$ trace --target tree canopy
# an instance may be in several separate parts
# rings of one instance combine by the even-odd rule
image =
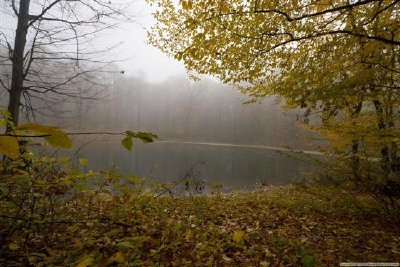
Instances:
[[[150,33],[151,43],[175,58],[183,61],[188,69],[199,73],[215,75],[225,82],[238,84],[244,81],[251,94],[257,96],[282,90],[271,86],[275,81],[290,77],[293,71],[301,69],[305,65],[301,62],[306,56],[308,63],[320,62],[321,67],[336,54],[349,53],[357,48],[353,44],[360,41],[369,43],[366,52],[375,50],[386,51],[400,48],[400,36],[398,27],[400,20],[399,1],[366,0],[362,1],[325,0],[309,1],[300,0],[292,1],[180,1],[179,6],[170,0],[148,1],[159,6],[154,15],[158,22]],[[312,78],[325,77],[325,73],[312,71]],[[317,56],[316,51],[323,59]]]
[[[390,187],[391,192],[400,185],[400,160],[398,155],[400,95],[400,54],[400,1],[386,0],[363,0],[353,1],[335,0],[255,1],[182,1],[178,4],[169,0],[148,0],[158,8],[154,14],[157,22],[149,33],[151,43],[166,53],[183,62],[189,71],[212,75],[257,99],[272,95],[282,95],[290,106],[305,108],[307,114],[318,114],[321,124],[314,127],[332,142],[335,155],[346,162],[346,174],[358,185],[371,185],[368,190],[383,192]]]

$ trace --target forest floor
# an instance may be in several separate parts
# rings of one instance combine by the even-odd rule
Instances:
[[[205,197],[195,197],[167,198],[163,199],[165,216],[162,234],[162,249],[156,253],[162,262],[175,262],[176,266],[184,265],[213,266],[338,266],[342,262],[400,262],[400,222],[395,214],[385,213],[380,205],[369,197],[350,195],[348,191],[324,187],[284,187],[268,186],[254,192]]]
[[[382,210],[382,206],[371,198],[328,187],[287,187],[268,186],[249,193],[214,194],[210,196],[180,197],[162,197],[156,198],[150,194],[113,196],[98,193],[98,201],[103,201],[98,210],[91,209],[91,213],[97,215],[95,220],[83,220],[77,224],[56,224],[55,228],[43,230],[48,232],[36,234],[36,240],[29,246],[36,251],[30,254],[29,261],[34,266],[67,266],[73,265],[81,267],[92,266],[338,266],[342,262],[400,262],[400,223],[395,213]],[[18,251],[18,247],[9,245],[12,250]],[[78,206],[68,208],[76,211]]]

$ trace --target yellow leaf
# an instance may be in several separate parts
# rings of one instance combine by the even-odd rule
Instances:
[[[188,2],[184,1],[182,1],[181,4],[183,9],[186,10],[190,7],[189,6]]]
[[[243,242],[244,232],[240,231],[235,231],[233,234],[233,240],[237,243],[241,243]]]
[[[102,193],[98,193],[98,198],[100,201],[104,201],[107,202],[112,200],[113,198],[110,194],[101,192]]]
[[[12,250],[16,250],[20,247],[19,246],[16,242],[13,242],[9,244],[9,248]]]
[[[16,132],[20,134],[33,133],[36,135],[43,135],[46,141],[51,145],[55,147],[67,148],[71,148],[72,146],[72,141],[66,133],[60,130],[56,127],[40,125],[41,124],[31,123],[27,123],[16,127]]]
[[[17,138],[9,136],[0,136],[0,154],[2,154],[12,159],[14,159],[20,154],[19,151],[19,147]]]
[[[224,13],[229,13],[230,11],[229,7],[226,3],[222,3],[222,5],[220,7],[221,12]]]
[[[88,164],[88,160],[84,158],[80,158],[79,160],[79,164],[83,166],[87,166]]]
[[[72,147],[72,141],[65,132],[63,132],[59,130],[55,130],[49,133],[52,135],[48,137],[45,137],[45,140],[51,145],[55,147],[59,147],[67,149]]]
[[[125,259],[122,252],[117,252],[109,259],[109,263],[110,262],[124,263]]]
[[[91,255],[87,255],[89,256],[86,256],[78,263],[76,267],[86,267],[92,264],[94,260],[93,256]]]

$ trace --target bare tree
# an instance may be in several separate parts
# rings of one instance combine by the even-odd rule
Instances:
[[[9,93],[8,109],[14,124],[18,124],[21,108],[28,114],[40,109],[49,110],[58,103],[63,103],[66,99],[79,97],[89,99],[97,98],[99,91],[92,88],[107,85],[109,78],[100,75],[109,72],[109,65],[116,60],[108,58],[109,52],[116,46],[102,47],[96,43],[99,33],[112,28],[124,21],[130,20],[126,12],[130,2],[118,1],[117,5],[111,1],[97,0],[5,0],[0,4],[0,14],[14,19],[16,23],[15,36],[11,36],[0,28],[0,48],[5,50],[0,57],[0,67],[2,72],[0,76],[0,86]],[[34,99],[39,99],[43,107],[34,106]]]

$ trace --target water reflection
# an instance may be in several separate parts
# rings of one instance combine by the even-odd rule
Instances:
[[[288,154],[266,149],[248,148],[243,147],[209,146],[190,144],[170,143],[136,144],[133,152],[126,151],[118,142],[95,142],[83,147],[78,156],[90,159],[87,169],[92,169],[97,171],[109,168],[114,164],[118,167],[119,172],[151,177],[151,181],[164,182],[171,182],[184,176],[193,167],[197,175],[207,183],[218,183],[223,185],[224,192],[238,189],[249,189],[260,183],[271,184],[285,184],[301,177],[305,174],[314,171],[315,167],[307,160],[296,157],[288,157]]]

